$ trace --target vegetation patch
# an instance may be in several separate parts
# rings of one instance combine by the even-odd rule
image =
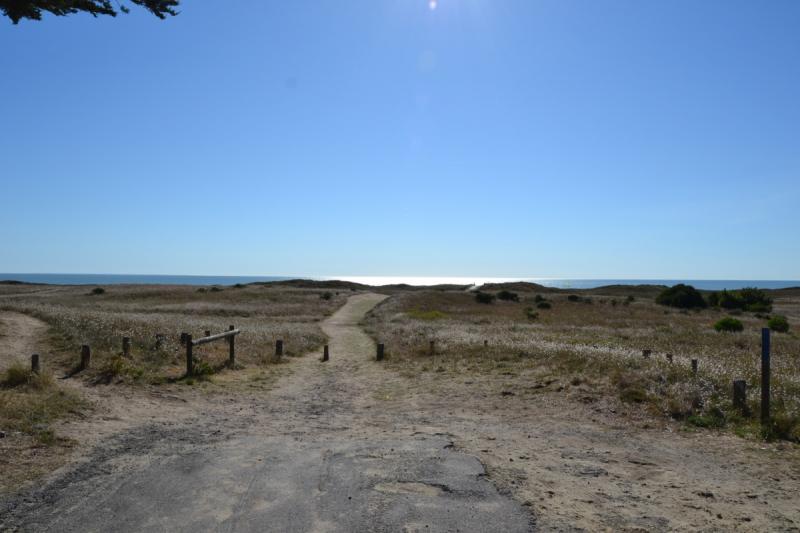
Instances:
[[[519,294],[506,290],[502,290],[497,293],[497,299],[504,301],[508,301],[519,302]]]
[[[768,321],[768,327],[773,331],[782,333],[786,333],[789,331],[790,327],[789,323],[786,317],[781,315],[776,315],[771,317]]]
[[[36,374],[21,365],[14,365],[4,372],[0,381],[0,426],[5,430],[17,431],[35,437],[40,444],[49,445],[57,442],[57,437],[50,427],[52,422],[69,414],[78,412],[85,407],[84,401],[74,392],[63,389],[55,385],[54,381],[49,374]]]
[[[411,310],[406,313],[409,317],[420,320],[432,321],[447,318],[447,314],[441,311],[435,310],[418,310],[414,309],[416,310]]]
[[[691,285],[682,284],[678,284],[666,289],[659,294],[656,298],[656,304],[683,309],[699,309],[707,307],[707,303],[700,292]]]
[[[718,332],[739,332],[743,331],[744,327],[741,321],[735,318],[731,317],[726,317],[714,323],[714,329]]]
[[[495,300],[495,295],[479,291],[475,295],[475,301],[482,304],[492,304]]]
[[[772,309],[773,300],[762,290],[750,287],[734,291],[729,291],[725,290],[713,293],[709,295],[709,304],[715,307],[731,310],[738,310],[761,313],[766,312],[770,312]]]

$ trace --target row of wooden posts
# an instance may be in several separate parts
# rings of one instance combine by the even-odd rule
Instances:
[[[210,330],[206,330],[204,337],[194,340],[191,334],[181,332],[180,341],[186,348],[186,376],[193,376],[195,370],[194,366],[193,347],[214,341],[227,339],[229,346],[229,357],[228,364],[231,368],[235,368],[235,337],[242,331],[230,325],[228,331],[212,335]],[[769,328],[762,328],[761,382],[761,420],[763,424],[768,424],[770,419],[770,360],[771,338]],[[738,379],[733,381],[733,406],[745,413],[748,409],[746,396],[747,386],[745,380]],[[89,345],[82,345],[80,363],[77,371],[85,370],[90,367],[91,350]],[[39,354],[32,354],[31,359],[31,369],[35,374],[40,372],[40,361]],[[130,357],[130,337],[122,337],[122,352],[124,357]],[[385,357],[385,347],[384,343],[378,343],[376,349],[376,361],[382,361]],[[283,355],[283,340],[278,339],[275,345],[275,356],[278,361]],[[326,343],[323,348],[323,362],[329,361],[330,356],[329,347]],[[698,371],[698,359],[691,359],[692,374],[697,375]],[[435,355],[435,341],[431,340],[429,344],[429,355]],[[646,349],[642,351],[643,358],[651,358],[652,350]],[[160,334],[156,336],[158,348],[163,343],[164,336]],[[669,353],[665,355],[669,363],[673,362],[673,355]],[[484,340],[484,346],[488,346],[488,341]]]
[[[761,344],[762,348],[761,361],[761,410],[760,417],[762,424],[768,424],[770,419],[770,384],[771,330],[768,328],[762,328],[762,340]],[[747,385],[745,380],[738,379],[733,381],[733,406],[744,414],[748,413],[747,398]],[[696,376],[698,372],[698,359],[691,359],[691,363],[692,373]],[[644,358],[648,358],[652,355],[652,350],[643,350],[642,354]],[[673,358],[672,353],[666,355],[668,361],[672,364]]]

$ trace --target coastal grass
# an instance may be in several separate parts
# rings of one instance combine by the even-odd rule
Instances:
[[[102,293],[80,286],[46,286],[0,297],[0,308],[33,315],[50,325],[49,344],[52,352],[42,355],[49,365],[69,373],[77,370],[81,345],[91,346],[91,367],[80,374],[97,383],[126,382],[156,383],[178,378],[185,369],[185,349],[180,342],[180,333],[185,332],[199,339],[207,330],[218,334],[233,324],[243,332],[236,337],[237,363],[241,365],[272,365],[276,339],[283,339],[285,356],[297,356],[317,348],[326,342],[319,323],[344,303],[351,292],[301,288],[283,285],[254,284],[228,287],[125,285],[105,286]],[[194,354],[200,368],[210,368],[210,374],[221,369],[227,359],[228,345],[223,341],[195,347]],[[130,358],[122,358],[122,337],[131,337]]]
[[[726,313],[717,309],[678,310],[656,305],[654,298],[632,293],[630,299],[616,289],[608,296],[594,289],[590,296],[562,293],[546,294],[550,308],[536,308],[536,319],[530,319],[530,310],[545,299],[534,292],[519,292],[519,302],[498,300],[489,305],[475,301],[473,293],[422,291],[394,295],[373,310],[365,322],[370,335],[386,345],[388,363],[410,376],[420,372],[434,372],[525,378],[548,382],[548,376],[568,389],[573,380],[614,397],[624,408],[685,422],[687,428],[729,428],[737,433],[800,441],[800,339],[791,333],[774,333],[772,345],[773,424],[762,431],[754,413],[758,413],[759,390],[760,329],[767,326],[767,317],[746,313],[736,316],[744,328],[738,333],[718,333],[713,327]],[[775,298],[775,309],[791,323],[800,322],[800,298],[792,294]],[[731,393],[733,379],[747,380],[749,407],[743,414],[733,408]],[[700,372],[695,376],[691,370],[691,359],[698,359]],[[435,339],[437,353],[431,358],[428,346]],[[419,317],[432,314],[443,318],[433,321]],[[644,357],[642,350],[650,350],[650,357]]]

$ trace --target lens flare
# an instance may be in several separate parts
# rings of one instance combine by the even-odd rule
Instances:
[[[434,10],[436,9],[438,4],[437,0],[430,0],[428,5],[430,10]]]

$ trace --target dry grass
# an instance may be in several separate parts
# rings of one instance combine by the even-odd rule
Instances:
[[[270,363],[276,339],[284,339],[285,355],[300,355],[323,344],[325,339],[318,322],[343,304],[350,292],[257,285],[200,289],[186,286],[132,286],[106,286],[104,294],[91,294],[93,287],[62,287],[6,286],[8,296],[0,299],[1,308],[37,316],[51,326],[51,343],[55,352],[47,355],[48,362],[66,370],[77,365],[81,345],[88,344],[92,350],[92,368],[86,373],[98,380],[156,381],[179,376],[184,366],[184,350],[180,344],[180,333],[187,332],[198,338],[206,331],[221,332],[233,324],[243,332],[236,338],[237,361],[245,365]],[[196,347],[195,356],[213,368],[227,359],[227,343],[219,342]],[[124,336],[131,337],[131,359],[121,359],[121,343]],[[164,335],[164,344],[156,348],[156,334]],[[321,298],[325,292],[330,292],[330,299]]]
[[[366,322],[371,335],[385,343],[390,360],[407,373],[429,370],[511,375],[554,374],[592,382],[613,392],[623,401],[650,412],[687,420],[702,427],[730,424],[742,431],[756,431],[756,421],[732,411],[730,392],[734,378],[748,381],[750,410],[757,413],[759,396],[760,328],[766,327],[766,320],[747,313],[737,316],[746,328],[741,334],[716,333],[712,325],[725,314],[715,310],[684,312],[655,305],[652,298],[638,295],[631,301],[618,293],[606,296],[596,290],[590,294],[580,293],[582,301],[570,301],[567,293],[541,294],[551,305],[551,309],[536,308],[535,293],[520,293],[520,303],[499,301],[490,305],[477,303],[472,294],[460,292],[420,292],[395,295],[373,311]],[[772,381],[776,426],[773,432],[785,438],[800,440],[800,339],[792,332],[773,335]],[[786,315],[795,327],[800,326],[800,298],[791,295],[776,297],[775,313]],[[696,378],[690,371],[690,359],[698,359],[700,371]],[[429,357],[429,340],[436,341],[436,356]],[[642,350],[653,350],[649,359],[643,358]],[[531,320],[529,307],[539,315]],[[673,363],[668,363],[667,354],[673,355]]]

